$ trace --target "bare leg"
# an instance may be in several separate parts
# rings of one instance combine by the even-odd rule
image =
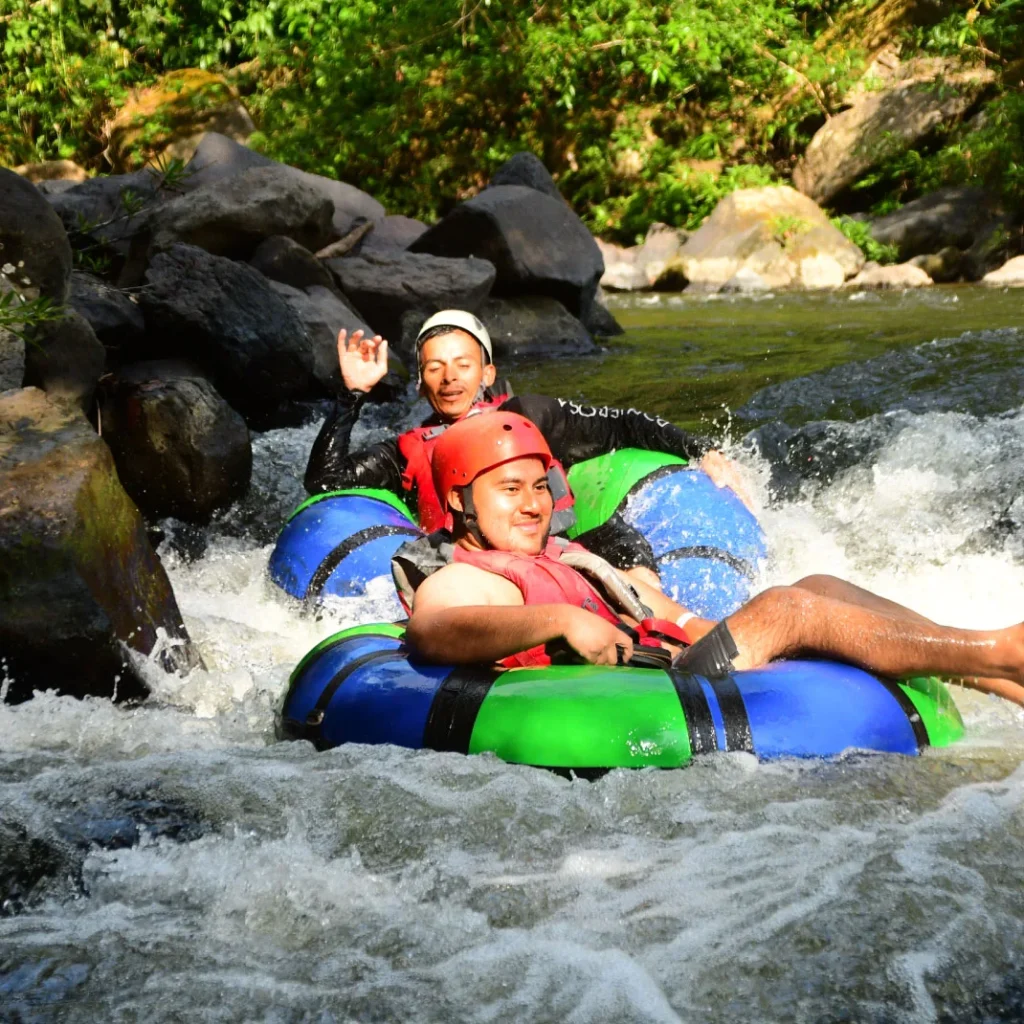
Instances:
[[[821,574],[806,577],[796,582],[794,586],[822,596],[915,622],[933,624],[931,620],[908,608],[834,576]]]
[[[758,666],[778,657],[814,654],[844,660],[878,674],[898,678],[931,674],[975,677],[978,686],[997,693],[994,685],[985,686],[987,680],[1012,681],[1014,698],[1024,700],[1024,626],[991,631],[971,631],[939,626],[924,619],[904,617],[901,610],[890,613],[820,595],[802,587],[779,587],[763,592],[726,620],[740,652],[734,662],[739,669]]]

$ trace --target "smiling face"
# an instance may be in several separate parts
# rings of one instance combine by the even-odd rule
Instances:
[[[430,338],[424,343],[420,351],[421,392],[438,415],[446,422],[453,422],[466,414],[472,407],[481,385],[487,387],[494,383],[496,370],[493,364],[485,364],[483,348],[473,336],[459,329]]]
[[[536,556],[543,551],[547,541],[553,507],[553,502],[543,461],[535,457],[524,457],[495,467],[479,475],[471,484],[478,529],[490,545],[497,550]],[[449,494],[449,505],[463,512],[462,488],[453,488]],[[480,548],[476,539],[467,534],[458,541],[467,547]]]

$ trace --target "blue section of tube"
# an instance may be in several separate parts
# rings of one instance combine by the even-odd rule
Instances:
[[[763,668],[733,674],[747,711],[756,754],[765,759],[784,757],[832,757],[850,748],[916,755],[918,749],[912,726],[897,700],[883,684],[870,674],[853,666],[823,661],[792,661],[774,663]]]
[[[354,669],[337,689],[324,710],[321,732],[321,745],[331,747],[347,743],[390,744],[417,749],[422,747],[425,726],[434,695],[452,670],[451,666],[413,664],[403,658],[399,660],[372,660]],[[303,724],[336,676],[355,661],[372,652],[392,652],[401,649],[401,641],[388,637],[363,635],[345,639],[325,649],[307,664],[293,681],[284,705],[283,717]]]
[[[703,617],[719,620],[736,611],[750,596],[753,573],[767,554],[767,542],[755,517],[730,490],[717,487],[704,472],[680,467],[677,471],[647,479],[634,490],[621,509],[624,518],[647,538],[656,557],[664,591],[675,600]]]
[[[318,568],[337,546],[362,531],[378,527],[410,528],[415,525],[403,514],[385,502],[359,495],[340,495],[324,498],[308,506],[292,518],[282,530],[269,562],[270,578],[292,596],[303,599]],[[390,559],[400,545],[411,537],[407,534],[393,534],[372,539],[356,546],[335,568],[328,578],[321,593],[325,596],[350,596],[364,593],[368,581],[383,575],[390,576]]]

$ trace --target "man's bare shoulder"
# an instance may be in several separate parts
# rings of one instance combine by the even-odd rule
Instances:
[[[502,577],[477,567],[461,563],[452,563],[432,574],[417,588],[413,605],[414,610],[420,610],[481,605],[523,605],[522,594],[514,584]]]

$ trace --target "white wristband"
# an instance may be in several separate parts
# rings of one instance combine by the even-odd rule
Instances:
[[[683,629],[689,621],[697,617],[695,613],[691,612],[685,612],[676,619],[676,625]]]

